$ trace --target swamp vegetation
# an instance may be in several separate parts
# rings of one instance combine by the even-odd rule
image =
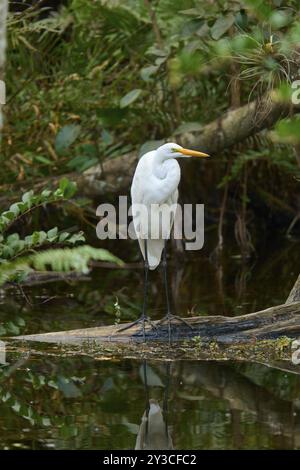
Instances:
[[[172,255],[169,275],[175,313],[187,317],[220,315],[231,318],[284,304],[299,274],[300,222],[300,21],[298,0],[65,0],[54,2],[50,0],[13,1],[0,0],[0,77],[6,84],[6,103],[1,106],[0,241],[0,412],[1,448],[78,448],[132,448],[143,445],[140,436],[146,396],[159,404],[171,427],[159,445],[183,449],[260,448],[300,448],[299,367],[291,363],[291,336],[225,345],[212,338],[207,342],[199,337],[177,344],[171,366],[162,344],[98,345],[92,342],[75,346],[14,341],[8,338],[116,324],[138,318],[142,299],[142,264],[135,240],[99,240],[96,236],[96,207],[103,202],[116,203],[119,195],[127,195],[138,156],[168,140],[210,153],[212,158],[204,163],[188,162],[182,165],[181,203],[205,203],[205,244],[201,252],[186,252],[179,240],[170,242]],[[150,312],[153,319],[161,318],[165,312],[160,271],[151,273]],[[4,52],[6,23],[6,58]]]

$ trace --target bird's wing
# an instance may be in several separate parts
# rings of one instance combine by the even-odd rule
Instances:
[[[162,252],[164,248],[165,241],[162,239],[148,239],[147,242],[147,250],[149,269],[152,270],[156,269],[160,262],[161,258]],[[144,253],[141,246],[145,240],[144,240],[139,240],[140,246],[144,257],[145,259],[145,250]]]
[[[145,239],[147,239],[147,251],[149,267],[152,271],[159,265],[164,247],[165,243],[165,240],[170,238],[170,234],[174,223],[175,213],[177,205],[178,195],[177,189],[166,202],[163,211],[164,217],[166,222],[165,224],[161,222],[160,214],[161,206],[154,206],[152,209],[150,220],[146,220],[146,216],[141,216],[136,219],[136,223],[138,227],[136,230],[140,235],[138,239],[141,251],[145,260]],[[142,232],[138,232],[139,229]]]
[[[149,186],[151,189],[151,179],[152,175],[151,160],[151,154],[154,152],[149,152],[140,159],[136,168],[131,187],[132,211],[133,221],[134,227],[138,240],[141,238],[148,238],[149,216],[150,212],[149,207],[148,197]],[[140,243],[141,249],[144,257],[144,252]]]
[[[170,199],[170,205],[175,208],[175,210],[171,212],[171,230],[174,224],[174,221],[177,207],[178,197],[178,193],[179,195],[177,188],[171,196]]]

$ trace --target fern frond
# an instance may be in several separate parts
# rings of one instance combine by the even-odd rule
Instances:
[[[74,271],[79,273],[86,274],[90,271],[89,264],[91,260],[95,260],[111,262],[122,265],[122,261],[107,250],[94,248],[88,245],[73,248],[53,249],[23,257],[20,257],[13,261],[2,260],[2,264],[0,264],[0,286],[10,281],[19,281],[25,278],[27,274],[35,270],[42,271],[70,272]]]
[[[122,261],[107,250],[94,248],[88,245],[75,248],[53,249],[34,254],[31,258],[31,262],[34,269],[42,271],[49,269],[61,272],[76,271],[85,274],[89,272],[89,267],[88,265],[91,260],[97,260],[113,262],[118,264],[122,264]]]

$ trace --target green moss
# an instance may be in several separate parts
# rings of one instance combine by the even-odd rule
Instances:
[[[59,355],[65,356],[74,355],[88,355],[100,360],[108,358],[122,358],[145,359],[172,360],[188,359],[193,360],[224,360],[255,361],[268,363],[280,360],[291,360],[291,347],[292,339],[284,336],[275,340],[262,340],[249,343],[243,343],[226,345],[216,342],[218,341],[205,342],[199,337],[193,338],[193,340],[173,343],[172,344],[151,342],[141,343],[99,343],[94,340],[85,341],[82,345],[55,345],[36,343],[23,343],[22,348],[30,347],[32,354]],[[20,350],[20,343],[11,343],[11,349]]]

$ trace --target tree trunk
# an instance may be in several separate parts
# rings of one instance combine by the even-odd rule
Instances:
[[[286,301],[286,304],[291,304],[291,303],[300,301],[300,275],[299,275],[288,297]]]
[[[291,105],[280,103],[272,100],[270,95],[266,95],[263,99],[254,101],[239,108],[229,111],[219,118],[211,123],[204,126],[200,132],[182,134],[181,139],[182,145],[191,148],[196,148],[208,153],[213,156],[230,147],[263,130],[271,127],[280,119],[287,116],[291,110]],[[77,181],[80,189],[84,194],[90,197],[97,197],[109,193],[120,194],[128,191],[136,164],[137,156],[137,152],[132,152],[114,159],[105,161],[102,166],[98,165],[91,168],[78,177]],[[293,106],[293,111],[298,111],[300,106]]]

